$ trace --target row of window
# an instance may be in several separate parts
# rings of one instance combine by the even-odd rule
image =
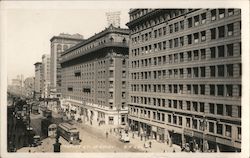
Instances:
[[[133,37],[131,38],[132,44],[136,44],[138,43],[147,41],[153,38],[153,37],[156,38],[161,37],[167,35],[167,28],[165,25],[164,27],[145,33],[139,36]],[[192,17],[188,18],[187,23],[187,28],[191,28],[191,27],[200,25],[201,24],[205,24],[206,22],[206,13],[202,13],[201,15],[197,15],[194,17]],[[184,20],[182,20],[173,24],[169,24],[168,30],[170,34],[174,32],[178,32],[179,31],[184,30],[185,26],[184,24]],[[229,24],[228,27],[228,36],[231,36],[233,33],[233,24]],[[206,32],[202,30],[201,35],[201,40],[205,41]],[[221,27],[219,27],[220,32],[222,33],[222,31],[223,31]],[[232,9],[231,12],[229,13],[233,13]],[[216,16],[211,16],[214,17]]]
[[[131,79],[134,80],[145,80],[160,79],[177,78],[181,79],[182,78],[211,78],[220,77],[218,78],[225,77],[240,77],[242,73],[242,68],[241,63],[237,64],[233,64],[219,65],[215,65],[199,67],[191,67],[175,69],[162,70],[148,71],[139,72],[131,73]]]
[[[113,99],[114,95],[114,92],[109,92],[109,99]],[[122,99],[126,99],[126,92],[122,92],[121,97]]]
[[[106,64],[106,61],[104,60],[100,60],[102,61],[98,61],[97,64],[97,68],[105,68]],[[122,66],[124,66],[126,65],[126,59],[122,58],[120,60],[116,60],[116,62],[120,62],[121,60]],[[108,60],[109,66],[112,67],[114,66],[114,59],[112,58]]]
[[[226,13],[227,11],[227,16],[232,16],[234,13],[234,9],[214,9],[210,11],[211,19],[209,20],[214,21],[220,19],[222,19],[226,17]],[[207,13],[206,12],[199,15],[196,15],[192,17],[188,18],[188,28],[189,28],[200,25],[201,24],[205,24],[206,22],[207,17]]]
[[[109,70],[109,77],[112,78],[114,77],[114,70]],[[126,71],[124,69],[122,72],[122,76],[120,77],[125,78],[126,78]]]
[[[99,98],[106,99],[107,95],[106,97],[106,92],[104,91],[97,91],[97,98],[101,99]],[[114,99],[114,93],[113,92],[109,92],[109,96],[108,99]],[[124,99],[126,99],[126,92],[122,92],[121,94],[121,98]]]
[[[145,66],[151,66],[151,64],[156,65],[157,65],[158,61],[161,64],[163,64],[167,62],[169,63],[182,62],[187,61],[185,62],[196,60],[204,60],[208,57],[212,58],[210,59],[221,57],[230,57],[235,55],[235,53],[234,49],[237,48],[235,49],[239,48],[239,54],[241,54],[241,42],[239,43],[233,43],[224,45],[220,45],[212,47],[199,49],[194,50],[190,50],[186,52],[182,52],[168,55],[169,56],[161,56],[155,57],[152,59],[150,58],[141,60],[141,65],[144,61],[145,62]],[[138,49],[134,49],[137,51],[133,51],[132,49],[132,57],[135,57],[141,54],[142,56],[144,53],[145,52],[140,52],[140,54]],[[135,61],[132,61],[132,67],[137,67],[139,63],[135,63]],[[149,46],[145,46],[146,49]],[[146,51],[145,53],[147,54],[148,52]],[[152,60],[153,62],[150,61]]]
[[[145,29],[150,28],[155,25],[157,25],[165,21],[169,21],[171,19],[181,15],[181,14],[185,14],[183,13],[193,10],[191,9],[186,10],[184,9],[175,9],[177,10],[173,10],[161,15],[160,16],[153,19],[148,20],[144,22],[142,22],[138,25],[131,29],[132,34]],[[130,15],[131,19],[132,20],[138,17],[140,17],[135,14],[131,14],[133,15]]]
[[[131,50],[132,56],[137,56],[141,54],[142,55],[163,50],[166,50],[167,48],[182,47],[182,46],[206,41],[206,31],[202,31],[197,33],[191,34],[177,38],[171,39],[168,42],[168,46],[166,41],[164,41],[150,45],[149,45],[134,49]],[[217,28],[210,29],[211,38],[209,39],[213,40],[217,38],[221,38],[225,37],[225,26],[222,26],[217,29]],[[232,36],[233,34],[233,23],[227,25],[227,34],[228,36]],[[187,37],[187,42],[185,42],[184,37]],[[217,32],[219,33],[216,33]]]
[[[205,111],[205,103],[207,107],[208,105],[208,111],[205,112],[208,114],[225,116],[236,117],[241,118],[241,106],[233,105],[222,104],[208,103],[193,101],[175,100],[158,98],[144,97],[131,96],[131,103],[143,104],[153,106],[163,107],[165,108],[172,109],[170,108],[177,109],[186,111],[190,111],[200,113],[204,113]]]
[[[236,97],[240,97],[241,95],[241,85],[237,85],[227,84],[226,85],[222,84],[211,84],[207,85],[203,84],[197,85],[199,84],[189,84],[185,85],[181,84],[142,84],[132,84],[131,87],[131,91],[134,92],[146,92],[153,93],[151,92],[158,93],[167,93],[186,94],[205,95],[217,96]],[[237,90],[237,92],[233,93],[233,89]]]
[[[71,45],[67,46],[69,45],[64,45],[58,44],[57,47],[57,52],[59,52],[67,50],[68,48],[74,46],[72,45]]]
[[[109,81],[109,88],[114,88],[114,81]],[[122,88],[126,88],[126,81],[122,81]]]
[[[202,24],[206,24],[206,22],[208,19],[208,14],[206,13],[209,13],[211,17],[210,21],[214,21],[218,19],[222,19],[226,17],[227,16],[232,16],[234,13],[234,9],[212,9],[214,10],[210,10],[210,12],[205,12],[198,15],[196,15],[192,17],[190,17],[186,20],[187,24],[186,28],[189,28],[201,25]],[[168,21],[172,18],[171,16],[173,12],[172,12],[165,17],[154,18],[156,19],[154,20],[147,21],[139,25],[138,25],[131,29],[132,33],[133,34],[137,32],[139,32],[143,30],[151,27],[155,25],[159,24],[163,22],[167,19]],[[178,32],[179,30],[183,30],[185,28],[184,24],[184,20],[182,20],[169,25],[169,33]],[[161,31],[157,30],[156,33],[157,35],[157,31],[160,34],[159,32]],[[176,11],[178,11],[177,9]],[[183,11],[184,13],[184,10]]]
[[[67,76],[71,78],[67,78],[69,79],[73,79],[71,80],[78,79],[88,79],[92,80],[96,78],[94,77],[96,77],[94,72],[86,72],[82,73],[79,71],[75,72],[74,71],[73,75]],[[106,71],[98,71],[97,75],[98,79],[105,78],[106,78]],[[114,70],[110,70],[109,73],[109,77],[114,77]],[[126,71],[122,71],[122,78],[126,78]],[[65,74],[64,76],[66,77],[66,73],[63,74]]]
[[[106,61],[105,60],[101,60],[97,62],[91,62],[83,64],[77,66],[67,67],[67,70],[72,70],[81,71],[81,70],[85,72],[87,71],[91,71],[95,70],[95,66],[97,66],[97,68],[102,68],[106,65]],[[109,65],[112,65],[110,66],[114,65],[114,59],[112,58],[109,60],[108,61]],[[126,65],[126,59],[121,59],[122,65]],[[86,74],[81,74],[84,75]]]

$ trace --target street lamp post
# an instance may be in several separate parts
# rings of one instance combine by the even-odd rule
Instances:
[[[61,143],[59,142],[60,132],[57,128],[56,135],[56,141],[54,145],[53,143],[54,151],[55,152],[60,152],[60,149]]]

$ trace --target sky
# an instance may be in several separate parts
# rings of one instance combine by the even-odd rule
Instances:
[[[128,16],[129,9],[118,10],[116,9],[58,9],[9,9],[4,13],[5,21],[5,29],[4,27],[5,35],[4,41],[5,45],[5,51],[7,58],[7,70],[8,80],[10,83],[10,80],[17,77],[17,75],[23,74],[24,78],[34,76],[34,63],[40,61],[43,54],[50,54],[50,40],[52,36],[58,35],[61,33],[66,33],[73,34],[78,33],[84,36],[85,40],[86,39],[99,32],[103,30],[107,27],[107,19],[105,13],[115,11],[121,11],[121,27],[126,28],[125,24],[129,21],[129,14]]]

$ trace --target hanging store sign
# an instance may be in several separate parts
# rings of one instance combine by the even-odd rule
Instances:
[[[216,137],[211,135],[205,135],[205,139],[211,141],[215,142],[216,141]]]
[[[186,135],[192,137],[193,137],[194,133],[192,130],[185,128],[184,129],[184,135]]]
[[[203,133],[194,131],[193,135],[194,134],[193,136],[199,138],[203,138]]]
[[[225,139],[218,137],[216,137],[216,142],[222,144],[230,146],[233,146],[233,142],[231,140]]]

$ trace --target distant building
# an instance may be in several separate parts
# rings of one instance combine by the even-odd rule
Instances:
[[[115,12],[108,12],[106,13],[108,28],[111,24],[115,27],[120,27],[120,16],[121,12],[119,11]]]
[[[126,124],[127,116],[127,100],[128,58],[128,38],[129,30],[127,29],[116,28],[111,25],[110,27],[99,33],[98,33],[73,47],[65,51],[62,55],[61,63],[62,67],[62,97],[65,98],[62,104],[62,107],[70,119],[80,120],[87,123],[94,124],[104,124],[115,125]]]
[[[50,55],[48,54],[44,54],[42,57],[42,69],[43,73],[42,80],[42,98],[48,98],[50,90]]]
[[[61,67],[59,63],[61,59],[61,53],[67,49],[82,41],[83,41],[83,36],[79,34],[75,34],[73,35],[61,33],[59,36],[54,36],[50,39],[51,45],[51,52],[50,56],[51,60],[50,65],[50,83],[51,91],[55,93],[56,92],[60,92],[61,82]]]
[[[241,105],[241,80],[242,76],[241,59],[241,9],[211,9],[133,9],[129,11],[130,19],[127,25],[131,31],[130,36],[129,54],[130,64],[129,71],[130,75],[129,82],[129,122],[131,129],[137,131],[142,135],[146,135],[159,141],[172,143],[185,146],[187,143],[192,147],[197,147],[204,151],[210,150],[219,151],[241,151],[242,132],[241,111],[243,105]]]
[[[35,86],[34,88],[35,82],[35,78],[33,77],[29,77],[25,79],[24,82],[24,88],[26,97],[31,98],[33,98],[34,92],[35,88],[34,90]]]
[[[22,81],[21,80],[16,78],[17,79],[12,79],[12,81],[11,85],[14,86],[22,87]]]
[[[35,86],[34,84],[35,90],[35,98],[38,99],[41,97],[42,87],[42,77],[43,75],[42,64],[41,62],[37,62],[33,65],[35,65]]]
[[[8,92],[9,92],[16,95],[20,96],[24,95],[23,79],[23,75],[18,75],[17,78],[12,79],[11,81],[11,85],[8,85]]]

